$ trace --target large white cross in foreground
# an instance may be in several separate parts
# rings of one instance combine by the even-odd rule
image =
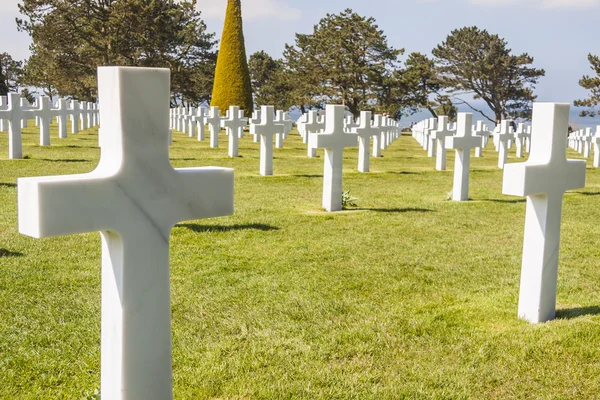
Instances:
[[[504,169],[503,194],[527,196],[527,202],[518,316],[531,322],[536,323],[552,320],[555,316],[555,312],[560,234],[563,195],[568,190],[585,187],[586,162],[579,160],[566,160],[567,134],[570,104],[534,103],[533,112],[533,148],[526,163],[506,164]]]
[[[133,399],[171,399],[172,395],[169,264],[169,237],[172,227],[180,221],[228,215],[233,213],[233,170],[213,167],[173,169],[169,161],[167,137],[169,121],[170,74],[168,69],[120,67],[99,67],[98,72],[99,96],[102,100],[101,126],[104,137],[99,165],[92,173],[77,175],[18,179],[19,232],[38,238],[96,231],[102,232],[101,398],[118,400]]]
[[[357,134],[344,131],[344,122],[345,106],[341,105],[326,105],[326,115],[327,115],[324,133],[311,133],[311,140],[316,148],[325,148],[324,167],[323,208],[330,212],[335,211],[340,211],[342,208],[342,181],[343,159],[343,151],[345,147],[352,147],[357,145],[358,139]]]

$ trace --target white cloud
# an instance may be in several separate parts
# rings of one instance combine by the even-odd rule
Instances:
[[[301,10],[290,6],[286,0],[244,0],[242,3],[242,16],[245,21],[249,21],[263,19],[286,20],[298,20],[301,16]],[[210,19],[224,19],[227,4],[227,0],[199,0],[197,7],[202,13],[203,18]]]
[[[572,9],[591,8],[600,7],[600,0],[470,0],[472,4],[481,6],[492,7],[498,7],[518,5],[525,6],[529,6],[537,8],[568,8]]]

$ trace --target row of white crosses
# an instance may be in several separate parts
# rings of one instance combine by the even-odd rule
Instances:
[[[223,117],[218,107],[214,106],[207,110],[201,107],[197,108],[191,107],[187,108],[181,107],[170,109],[170,128],[180,131],[192,137],[196,136],[196,132],[199,141],[203,141],[205,125],[208,126],[210,134],[210,147],[215,148],[219,147],[219,132],[224,127],[229,138],[229,148],[228,152],[230,157],[238,157],[238,139],[243,138],[244,130],[248,124],[255,125],[260,124],[260,111],[256,111],[251,119],[245,118],[243,110],[240,110],[238,106],[231,106]],[[287,112],[278,110],[273,121],[284,126],[284,130],[276,135],[276,148],[283,148],[283,141],[291,130],[293,126],[293,122]],[[229,133],[233,131],[237,133],[233,136]]]
[[[589,158],[591,153],[592,147],[594,152],[593,166],[597,168],[600,167],[600,125],[598,125],[595,132],[592,132],[592,128],[590,127],[578,130],[571,133],[568,138],[568,146],[583,155],[584,158]]]
[[[102,239],[101,393],[108,399],[172,399],[172,357],[169,276],[169,238],[172,227],[180,221],[233,214],[233,170],[216,167],[172,169],[168,154],[168,111],[170,74],[168,69],[113,67],[101,67],[98,72],[99,92],[103,102],[102,124],[104,136],[99,166],[92,173],[70,176],[23,178],[18,180],[19,232],[37,238],[100,231]],[[585,186],[585,162],[566,160],[566,130],[570,105],[554,104],[534,104],[535,142],[527,163],[506,165],[503,193],[528,197],[519,312],[520,316],[535,323],[554,318],[562,200],[564,191]],[[344,127],[345,106],[327,106],[327,119],[324,133],[310,133],[317,146],[326,150],[325,162],[324,207],[332,209],[340,207],[341,168],[343,148],[356,145],[358,135]],[[463,113],[458,116],[457,135],[446,139],[446,146],[464,151],[463,160],[480,140],[472,135],[472,115]],[[273,109],[263,108],[263,120],[272,119]]]
[[[30,106],[26,99],[22,99],[18,93],[9,93],[7,97],[0,96],[0,132],[8,131],[9,141],[9,159],[22,159],[22,148],[21,129],[26,127],[26,120],[35,118],[40,130],[40,146],[50,146],[50,128],[53,118],[57,118],[59,138],[67,138],[67,117],[72,121],[72,134],[78,133],[79,129],[84,130],[98,125],[99,117],[99,110],[97,104],[59,98],[54,106],[48,96],[42,96],[37,99],[37,105]]]
[[[514,141],[516,144],[516,154],[517,158],[522,158],[524,150],[529,152],[531,140],[531,127],[525,127],[524,123],[519,124],[516,132],[513,132],[509,120],[504,120],[491,132],[482,121],[478,121],[476,126],[472,126],[473,135],[480,137],[481,144],[475,148],[475,157],[482,157],[482,151],[487,145],[490,136],[493,135],[496,149],[499,154],[498,167],[502,169],[507,160],[508,151]],[[445,138],[456,134],[457,125],[449,123],[447,116],[441,116],[437,118],[430,118],[422,121],[414,125],[412,131],[413,138],[418,141],[424,150],[428,152],[428,157],[436,157],[436,170],[446,170],[446,165]]]

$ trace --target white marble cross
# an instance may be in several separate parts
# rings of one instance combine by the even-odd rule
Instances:
[[[436,130],[437,130],[437,118],[430,118],[429,127],[425,130],[426,140],[426,145],[425,150],[427,150],[429,159],[430,158],[435,157],[436,148],[435,145],[434,140],[431,136],[431,133]]]
[[[274,121],[274,106],[261,106],[261,123],[254,125],[253,129],[256,135],[260,135],[260,174],[264,176],[269,176],[273,175],[273,136],[282,132],[284,128],[282,124],[276,124]]]
[[[592,140],[594,147],[594,151],[593,166],[596,168],[600,167],[600,125],[597,125],[595,134]]]
[[[8,123],[9,159],[21,159],[22,157],[21,119],[22,120],[20,101],[20,95],[17,93],[9,93],[7,97],[8,98],[8,102],[7,106],[0,110],[0,118],[9,122]]]
[[[254,127],[259,124],[260,124],[261,120],[261,111],[256,109],[253,113],[252,118],[249,119],[249,133],[254,136],[253,137],[253,141],[256,143],[260,142],[260,135],[255,134]]]
[[[69,109],[69,113],[71,121],[71,133],[76,135],[79,131],[79,120],[81,112],[80,108],[79,107],[79,102],[76,100],[71,100],[71,104]]]
[[[483,124],[483,121],[477,121],[477,123],[473,133],[473,135],[481,138],[481,145],[475,148],[475,157],[482,157],[482,151],[487,145],[489,137],[491,134],[486,125]]]
[[[555,317],[556,295],[562,208],[563,198],[565,191],[585,187],[586,162],[579,160],[566,160],[567,133],[570,104],[533,103],[533,148],[526,163],[507,164],[504,169],[503,194],[519,196],[527,196],[527,201],[518,316],[534,323],[549,321]]]
[[[458,113],[457,122],[457,131],[456,136],[446,138],[446,148],[456,150],[455,161],[453,190],[452,199],[455,201],[468,201],[470,169],[470,150],[481,145],[481,139],[476,136],[472,136],[472,113]]]
[[[248,118],[245,118],[245,114],[244,110],[239,110],[238,113],[238,119],[242,120],[244,124],[238,127],[238,138],[244,138],[244,130],[248,124]]]
[[[282,127],[281,131],[276,135],[275,144],[275,148],[279,149],[283,148],[283,141],[286,135],[287,128],[289,123],[285,120],[284,111],[280,110],[276,110],[276,114],[274,122]],[[290,129],[291,131],[291,126]]]
[[[519,123],[516,131],[514,134],[514,136],[516,144],[516,157],[519,158],[523,158],[523,152],[525,145],[525,140],[526,136],[525,127],[523,123]]]
[[[341,105],[326,105],[326,118],[325,131],[322,133],[311,133],[311,140],[314,144],[316,148],[325,148],[324,167],[323,208],[330,212],[334,211],[338,211],[342,209],[342,180],[343,158],[343,151],[345,147],[352,147],[357,145],[357,134],[344,131],[344,124],[345,106]]]
[[[508,142],[512,139],[512,134],[510,128],[510,120],[502,120],[501,123],[499,132],[495,136],[498,142],[499,155],[498,162],[498,168],[503,169],[506,163],[508,155]]]
[[[195,130],[197,131],[197,135],[198,141],[203,141],[205,136],[205,109],[202,107],[198,107],[196,111],[195,115],[192,116],[192,123],[196,125]]]
[[[86,130],[88,129],[87,120],[87,113],[88,103],[85,101],[81,101],[80,104],[80,119],[79,117],[80,125],[80,130]]]
[[[311,133],[318,133],[322,132],[325,127],[325,123],[320,119],[317,110],[310,110],[308,113],[308,122],[304,124],[305,134],[307,139],[306,141],[308,145],[307,153],[308,157],[312,158],[317,157],[317,149],[311,141]]]
[[[57,107],[52,109],[51,110],[51,114],[57,117],[58,128],[58,132],[59,138],[67,138],[67,123],[68,113],[67,104],[67,100],[63,98],[59,98],[57,103]]]
[[[209,128],[210,134],[210,148],[218,148],[218,144],[219,134],[221,127],[221,120],[222,118],[220,114],[219,108],[213,105],[210,109],[210,114],[205,117],[205,121]]]
[[[385,118],[380,114],[376,114],[374,117],[373,127],[377,129],[378,134],[373,137],[373,149],[372,156],[376,158],[382,157],[382,153],[381,134],[385,129],[385,124],[383,120]]]
[[[18,212],[20,232],[37,238],[100,231],[102,240],[101,397],[112,400],[133,399],[172,399],[172,381],[169,264],[169,238],[172,227],[180,221],[229,215],[233,213],[233,170],[213,167],[172,169],[169,159],[167,137],[169,126],[169,69],[119,67],[100,67],[98,71],[99,95],[102,100],[101,124],[104,136],[99,165],[92,173],[77,175],[18,179]]]
[[[436,160],[436,170],[442,171],[446,171],[446,151],[445,142],[446,138],[451,136],[455,133],[448,129],[448,116],[439,116],[438,119],[438,130],[432,131],[430,134],[431,138],[437,143],[437,148],[435,152]]]
[[[379,136],[379,130],[372,125],[372,116],[370,111],[362,111],[360,114],[360,123],[357,127],[353,128],[353,132],[357,134],[359,142],[358,167],[359,172],[370,172],[370,147],[371,137]]]
[[[5,110],[7,109],[8,105],[8,100],[6,96],[0,96],[0,111]],[[1,115],[0,116],[0,132],[3,132],[7,130],[5,126],[5,121]]]
[[[239,156],[238,149],[239,129],[245,127],[247,123],[247,120],[243,118],[239,118],[239,111],[240,111],[238,106],[229,106],[228,118],[221,120],[221,126],[226,129],[227,133],[229,137],[229,144],[228,151],[229,157],[235,158]]]

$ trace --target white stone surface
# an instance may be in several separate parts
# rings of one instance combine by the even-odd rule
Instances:
[[[317,149],[315,145],[311,140],[311,133],[318,133],[322,132],[325,127],[325,123],[320,119],[317,110],[312,110],[308,112],[308,122],[303,126],[306,132],[307,140],[308,145],[307,152],[308,157],[313,158],[317,157]]]
[[[208,125],[210,134],[210,148],[218,148],[219,144],[219,134],[221,127],[221,120],[222,118],[220,114],[219,108],[215,106],[210,107],[210,112],[209,116],[205,117],[205,123]]]
[[[317,148],[325,148],[324,167],[323,208],[329,212],[342,210],[342,180],[343,158],[343,151],[345,147],[352,147],[357,145],[357,135],[344,130],[344,124],[345,106],[341,105],[326,105],[326,118],[325,132],[321,133],[311,133],[311,140]]]
[[[274,106],[261,106],[261,123],[254,125],[253,129],[256,135],[260,136],[260,174],[263,176],[269,176],[273,175],[273,137],[283,131],[284,127],[280,124],[276,124],[274,121]]]
[[[98,231],[102,234],[101,392],[103,399],[172,399],[172,389],[169,268],[169,237],[172,227],[180,221],[228,215],[233,212],[233,170],[220,168],[199,168],[173,169],[169,162],[167,138],[170,90],[168,70],[119,67],[100,67],[99,72],[99,95],[102,101],[101,125],[105,136],[99,165],[93,172],[80,175],[18,179],[19,231],[37,238]]]
[[[8,122],[8,135],[9,159],[22,159],[22,153],[21,123],[22,119],[20,101],[20,95],[17,93],[9,93],[7,97],[8,102],[7,106],[0,110],[0,118]]]
[[[79,102],[76,100],[71,100],[70,104],[69,113],[71,121],[71,133],[76,135],[79,131],[79,120],[81,112],[79,105]]]
[[[500,130],[495,135],[495,137],[498,141],[498,152],[499,150],[498,167],[501,169],[503,169],[508,157],[508,143],[512,137],[512,134],[510,128],[510,121],[508,120],[501,121]]]
[[[454,131],[448,129],[449,125],[447,116],[438,116],[438,129],[430,133],[431,137],[435,142],[437,147],[435,152],[436,162],[436,170],[442,171],[446,171],[446,152],[445,141],[447,137],[453,136]]]
[[[373,126],[379,133],[373,137],[373,149],[372,156],[376,158],[382,157],[381,133],[385,130],[385,124],[383,121],[384,118],[383,115],[377,114],[374,117]]]
[[[239,147],[238,143],[239,135],[239,128],[243,129],[247,125],[247,120],[243,118],[240,118],[239,107],[237,106],[230,106],[228,112],[228,118],[221,120],[221,126],[226,129],[227,134],[229,138],[229,144],[228,151],[229,157],[235,158],[239,156]]]
[[[373,126],[371,112],[367,111],[362,111],[360,114],[360,123],[357,127],[353,128],[353,132],[357,134],[359,142],[358,167],[358,171],[365,173],[370,171],[370,147],[371,137],[378,136],[380,130]]]
[[[483,154],[483,150],[487,145],[491,133],[488,129],[486,125],[484,125],[483,121],[477,121],[477,123],[473,133],[474,136],[481,138],[481,145],[475,148],[475,157],[480,158]]]
[[[452,197],[453,201],[467,201],[469,196],[470,166],[470,150],[481,145],[481,138],[472,135],[472,113],[458,113],[457,120],[457,129],[456,136],[446,138],[446,147],[449,149],[456,149],[455,159],[454,178]]]
[[[597,125],[595,133],[592,140],[594,148],[594,152],[593,165],[596,169],[600,167],[600,125]]]
[[[527,196],[527,201],[518,316],[533,323],[551,321],[555,316],[557,279],[563,194],[568,190],[585,187],[586,161],[566,159],[566,144],[570,104],[542,103],[533,103],[533,125],[532,150],[529,158],[526,163],[507,164],[504,169],[503,194],[519,196]]]

